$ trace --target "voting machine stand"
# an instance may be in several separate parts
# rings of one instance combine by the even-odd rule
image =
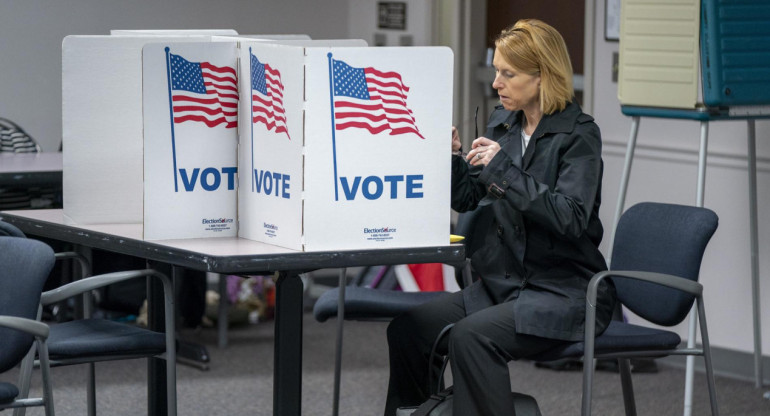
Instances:
[[[632,118],[632,122],[610,240],[614,240],[616,224],[623,211],[640,122],[643,117],[689,120],[700,122],[700,144],[699,148],[696,205],[703,207],[709,122],[726,120],[747,120],[747,129],[751,275],[753,324],[755,385],[758,389],[763,387],[760,312],[755,119],[770,119],[770,56],[765,49],[770,40],[770,4],[762,0],[749,0],[741,2],[718,0],[676,0],[663,4],[653,4],[639,0],[624,0],[621,7],[618,94],[623,114]],[[684,416],[690,416],[692,407],[693,357],[687,357]],[[697,317],[695,313],[690,313],[688,347],[694,347]]]

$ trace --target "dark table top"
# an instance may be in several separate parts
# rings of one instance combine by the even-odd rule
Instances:
[[[388,264],[436,263],[461,264],[464,260],[465,253],[463,244],[449,244],[441,246],[308,252],[299,251],[247,239],[231,237],[148,241],[142,239],[142,224],[119,224],[73,225],[65,223],[65,217],[61,209],[46,210],[0,211],[0,220],[13,224],[27,234],[115,252],[193,269],[224,274],[253,274],[278,271],[306,271],[325,268],[336,268]]]

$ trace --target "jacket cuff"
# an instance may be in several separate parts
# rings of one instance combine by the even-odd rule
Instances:
[[[496,199],[500,199],[504,197],[506,192],[513,180],[521,175],[520,169],[512,163],[510,158],[502,149],[498,153],[483,170],[478,178],[484,185],[489,196]]]

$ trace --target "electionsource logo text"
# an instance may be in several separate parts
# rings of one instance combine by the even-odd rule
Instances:
[[[392,233],[396,232],[396,228],[388,227],[384,227],[382,228],[364,228],[363,231],[365,234],[378,233]]]
[[[213,224],[232,223],[234,220],[232,218],[228,218],[208,219],[204,218],[203,220],[202,218],[202,224]]]
[[[366,240],[371,241],[377,241],[382,242],[390,240],[394,240],[394,236],[397,230],[395,227],[381,227],[377,228],[363,228],[363,232]]]

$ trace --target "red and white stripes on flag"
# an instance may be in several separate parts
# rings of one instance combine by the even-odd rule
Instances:
[[[237,128],[238,106],[238,100],[237,77],[235,68],[226,66],[222,67],[213,65],[207,62],[190,62],[178,55],[170,54],[171,83],[174,123],[180,123],[188,121],[205,123],[208,127],[213,127],[223,124],[227,128]]]
[[[371,67],[361,68],[355,68],[340,60],[332,59],[334,108],[335,126],[336,130],[343,130],[349,128],[360,128],[368,130],[372,134],[387,132],[391,135],[412,133],[424,139],[418,128],[412,111],[407,105],[407,96],[410,89],[403,82],[400,74],[392,71],[381,71]]]
[[[266,63],[261,63],[255,55],[251,54],[250,70],[251,74],[252,106],[252,123],[261,123],[265,125],[269,132],[271,129],[277,133],[284,133],[290,139],[286,122],[286,116],[283,101],[284,84],[282,84],[280,72]]]

